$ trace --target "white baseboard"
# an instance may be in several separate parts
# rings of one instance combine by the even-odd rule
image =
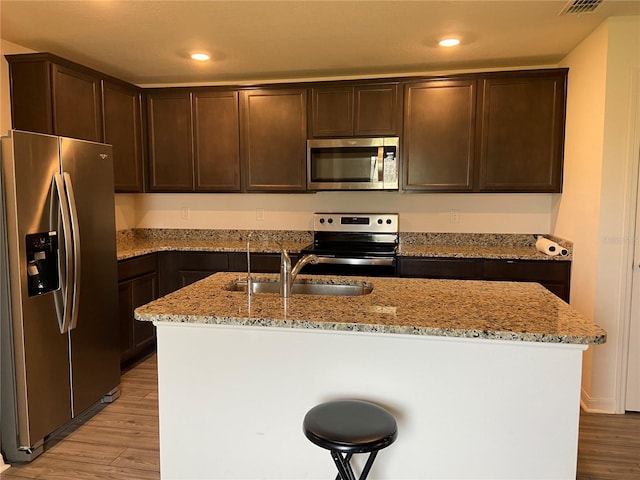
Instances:
[[[615,402],[613,398],[592,398],[583,388],[581,391],[581,406],[583,410],[589,413],[614,414],[623,414],[625,411],[617,411]]]

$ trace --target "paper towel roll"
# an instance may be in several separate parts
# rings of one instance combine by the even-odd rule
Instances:
[[[561,254],[561,251],[564,250],[566,256],[567,251],[561,247],[555,242],[541,236],[537,240],[535,245],[537,250],[550,256],[555,256]]]

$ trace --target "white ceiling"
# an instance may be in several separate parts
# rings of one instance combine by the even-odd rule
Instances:
[[[139,85],[218,83],[234,83],[347,76],[373,76],[483,68],[548,65],[557,63],[609,16],[640,15],[640,0],[626,1],[605,0],[593,13],[578,15],[559,15],[567,0],[464,1],[460,0],[436,1],[226,1],[84,0],[44,1],[0,0],[1,38],[34,50],[50,52]],[[462,37],[462,45],[451,50],[437,46],[437,40],[450,35]],[[187,58],[192,50],[203,50],[212,54],[213,60],[202,65]]]

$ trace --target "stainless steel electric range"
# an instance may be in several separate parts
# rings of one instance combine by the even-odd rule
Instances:
[[[314,243],[302,249],[301,254],[316,254],[320,259],[319,263],[304,268],[305,273],[350,275],[393,276],[396,272],[398,244],[399,243],[398,214],[390,213],[379,214],[349,213],[314,213]]]

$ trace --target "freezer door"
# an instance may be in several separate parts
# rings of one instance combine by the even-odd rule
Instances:
[[[70,329],[71,343],[71,357],[74,415],[78,415],[118,386],[120,378],[118,323],[117,310],[117,277],[113,164],[111,146],[102,144],[60,137],[60,148],[62,163],[62,173],[71,204],[77,210],[71,214],[74,226],[74,242],[80,268],[76,277],[79,282],[76,288],[78,310],[74,328]]]
[[[2,362],[1,380],[4,399],[11,398],[9,402],[2,401],[3,445],[7,457],[13,461],[17,447],[31,447],[71,418],[70,378],[68,344],[68,337],[60,333],[53,292],[28,295],[29,261],[27,257],[28,234],[51,231],[50,217],[52,178],[59,171],[58,138],[52,136],[13,131],[11,137],[2,137],[2,160],[4,195],[4,212],[6,216],[6,246],[8,255],[10,316],[2,318],[3,347],[11,349],[12,363]],[[15,428],[5,429],[5,422],[15,423]]]

